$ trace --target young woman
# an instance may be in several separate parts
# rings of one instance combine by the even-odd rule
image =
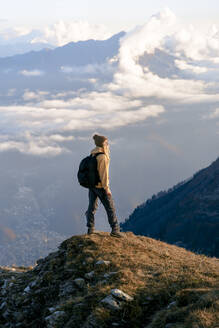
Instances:
[[[112,230],[110,235],[114,237],[122,237],[119,227],[118,220],[116,215],[114,203],[110,189],[109,184],[109,171],[110,153],[108,141],[107,137],[95,134],[93,137],[96,147],[91,151],[91,155],[95,155],[99,153],[103,153],[96,156],[97,164],[97,169],[99,176],[100,180],[97,185],[93,188],[89,188],[89,204],[88,209],[86,212],[87,224],[88,230],[88,234],[92,234],[95,232],[94,228],[95,220],[94,216],[98,206],[98,197],[103,205],[107,213],[109,223],[112,229]]]

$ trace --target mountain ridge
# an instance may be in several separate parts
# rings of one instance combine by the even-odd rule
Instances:
[[[219,157],[211,165],[197,172],[190,178],[184,182],[180,183],[166,192],[159,192],[157,198],[155,195],[149,200],[137,207],[129,217],[121,226],[123,231],[131,231],[137,234],[147,235],[151,237],[160,239],[169,243],[177,243],[191,250],[202,252],[208,255],[219,257],[219,242],[218,238],[219,224]]]
[[[54,49],[43,49],[38,51],[34,51],[34,50],[24,54],[20,54],[8,57],[0,58],[0,69],[11,69],[15,68],[22,69],[42,69],[46,70],[50,69],[55,66],[60,65],[84,65],[96,63],[100,63],[104,62],[107,57],[112,57],[117,54],[118,46],[119,39],[125,35],[125,32],[122,31],[105,40],[95,40],[91,39],[86,41],[71,42],[63,46],[57,47]],[[62,55],[60,58],[60,54]]]

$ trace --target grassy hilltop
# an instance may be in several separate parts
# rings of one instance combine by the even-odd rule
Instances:
[[[102,328],[106,327],[143,328],[180,328],[184,327],[199,328],[214,328],[219,327],[219,263],[217,259],[195,254],[184,249],[142,236],[136,236],[132,233],[123,233],[124,238],[119,239],[110,237],[108,233],[99,232],[91,236],[84,235],[72,237],[61,244],[58,251],[50,254],[44,259],[40,259],[34,268],[1,268],[0,279],[0,327],[24,327],[39,328],[43,327],[56,328]]]

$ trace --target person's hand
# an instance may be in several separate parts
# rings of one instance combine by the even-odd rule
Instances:
[[[106,190],[106,193],[108,197],[111,197],[112,195],[110,190]]]

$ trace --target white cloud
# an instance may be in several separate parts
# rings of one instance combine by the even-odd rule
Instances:
[[[31,33],[32,29],[28,27],[20,26],[18,27],[16,27],[13,29],[16,36],[17,37],[27,35]]]
[[[136,97],[153,97],[167,99],[176,101],[180,101],[189,102],[191,97],[200,96],[204,91],[204,82],[200,81],[189,80],[181,79],[162,78],[157,75],[150,72],[138,75],[123,71],[115,74],[114,78],[114,82],[109,86],[111,90],[119,91],[124,90],[131,96]],[[196,101],[199,101],[198,97]]]
[[[26,101],[35,100],[42,100],[43,97],[49,94],[49,92],[41,91],[37,91],[37,92],[26,90],[23,95],[23,99]]]
[[[212,26],[211,30],[206,34],[202,33],[196,29],[191,25],[187,28],[184,28],[177,31],[174,35],[172,39],[172,50],[176,53],[184,54],[188,58],[199,61],[204,60],[219,60],[219,35],[218,30],[216,26]]]
[[[28,27],[22,26],[16,26],[18,27],[10,28],[2,28],[0,31],[0,36],[2,39],[2,40],[10,42],[10,40],[16,39],[19,40],[19,38],[29,35],[32,31],[32,29]]]
[[[46,27],[42,32],[42,37],[38,37],[32,40],[32,43],[40,42],[49,43],[58,46],[62,46],[70,42],[84,41],[90,39],[94,39],[101,40],[109,38],[112,34],[107,31],[106,27],[102,25],[98,24],[91,24],[85,21],[79,21],[65,22],[61,20],[52,26]]]
[[[36,77],[41,76],[45,74],[43,71],[36,69],[34,70],[23,70],[19,72],[19,74],[29,77],[34,77],[34,76]]]
[[[79,90],[75,91],[69,91],[59,92],[55,94],[51,94],[51,98],[56,99],[58,99],[68,97],[68,98],[70,97],[77,96],[75,95],[79,94]]]
[[[116,70],[109,64],[111,63],[105,63],[103,64],[91,64],[80,66],[62,66],[60,69],[61,72],[68,74],[75,74],[79,75],[105,73],[107,72],[112,74]]]
[[[113,128],[119,125],[124,125],[120,118],[123,118],[127,125],[131,123],[131,117],[133,117],[133,122],[141,121],[143,117],[155,116],[164,111],[163,106],[145,106],[139,99],[131,99],[124,96],[120,96],[109,92],[101,93],[93,92],[84,94],[80,97],[74,98],[68,101],[58,100],[47,100],[31,106],[1,106],[0,109],[1,121],[5,124],[8,120],[8,124],[11,125],[16,121],[16,127],[27,128],[37,132],[44,131],[53,131],[54,129],[67,130],[71,121],[71,129],[80,130],[88,128],[93,128],[97,125],[100,127],[104,125],[105,120],[112,123],[109,127]]]
[[[71,135],[66,137],[58,134],[49,136],[43,135],[39,136],[33,135],[32,136],[30,132],[26,132],[20,136],[20,140],[13,140],[8,136],[1,136],[0,141],[0,152],[4,151],[17,150],[23,153],[28,154],[42,156],[55,156],[59,155],[63,153],[69,152],[69,150],[62,146],[57,145],[57,142],[63,142],[70,141],[74,139]]]
[[[145,25],[138,27],[129,33],[122,39],[118,57],[119,62],[118,65],[119,69],[114,75],[113,82],[107,87],[113,92],[121,92],[125,93],[131,97],[155,97],[159,99],[165,99],[170,101],[187,103],[204,101],[218,101],[218,95],[219,83],[212,84],[208,83],[202,78],[197,78],[197,74],[209,73],[212,69],[208,68],[219,55],[219,46],[217,50],[217,34],[215,30],[205,41],[204,35],[201,39],[197,37],[196,42],[193,42],[190,29],[182,29],[182,26],[178,24],[175,16],[169,9],[165,9],[164,11],[152,17]],[[192,76],[186,77],[179,74],[174,76],[168,75],[164,77],[162,75],[163,65],[168,69],[170,65],[174,70],[174,64],[168,61],[160,64],[159,60],[163,57],[157,59],[157,70],[160,66],[160,74],[151,70],[150,65],[143,67],[140,63],[140,59],[144,54],[153,55],[157,49],[169,56],[170,54],[175,60],[176,68],[185,69],[189,69]],[[194,46],[194,51],[187,51],[187,42],[190,48]],[[204,64],[197,61],[202,59],[208,60]],[[208,44],[208,50],[204,49]],[[217,80],[216,73],[215,75],[215,82]]]
[[[85,74],[92,74],[96,73],[98,69],[98,65],[86,65],[82,66],[76,66],[72,67],[68,66],[63,66],[60,68],[61,72],[66,73],[66,74],[73,73],[78,75]]]
[[[156,117],[165,111],[163,106],[155,105],[150,105],[146,106],[138,99],[131,99],[121,95],[117,95],[110,92],[90,92],[74,98],[64,101],[60,99],[52,100],[45,100],[34,105],[18,106],[0,106],[0,130],[8,129],[9,141],[4,138],[0,139],[0,150],[4,151],[12,149],[16,149],[22,152],[38,155],[57,155],[68,149],[62,145],[60,147],[57,143],[63,143],[73,141],[74,137],[65,134],[70,132],[88,130],[95,130],[99,128],[112,129],[140,122],[150,117]],[[29,98],[35,98],[35,94],[27,96]],[[10,134],[10,130],[15,130],[14,135]],[[54,131],[60,131],[55,134]]]
[[[63,129],[67,131],[72,130],[83,130],[101,128],[108,129],[112,129],[140,122],[150,117],[156,117],[165,111],[164,110],[163,106],[153,105],[145,107],[139,109],[123,111],[117,111],[113,113],[107,112],[105,113],[103,112],[98,115],[95,115],[95,112],[91,113],[87,113],[86,117],[83,121],[77,118],[74,118],[67,123]]]
[[[206,73],[209,69],[208,67],[195,66],[190,64],[185,61],[181,60],[175,60],[175,63],[176,67],[177,67],[182,70],[186,70],[191,71],[196,74]]]
[[[99,81],[97,80],[99,79],[92,78],[88,79],[89,82],[93,84],[95,84]]]
[[[14,88],[10,89],[9,88],[7,95],[9,97],[13,97],[15,95],[16,91],[16,89]]]
[[[214,118],[212,119],[217,118],[219,118],[219,108],[215,109],[215,111],[209,115],[209,118]]]
[[[46,145],[38,144],[34,141],[27,142],[7,141],[5,142],[0,142],[0,151],[4,151],[17,150],[20,152],[27,154],[43,156],[55,156],[59,155],[64,152],[63,148],[59,147],[55,147]]]
[[[105,92],[95,92],[97,91],[88,93],[86,92],[81,95],[71,99],[67,101],[57,99],[55,100],[46,100],[39,103],[39,107],[48,108],[69,108],[79,110],[88,110],[96,112],[115,112],[121,110],[127,110],[131,108],[137,108],[142,106],[142,101],[138,99],[133,99],[122,95],[118,95],[109,91]]]
[[[65,136],[57,134],[53,134],[55,135],[51,135],[50,134],[49,139],[57,142],[61,142],[70,141],[74,140],[74,137],[72,136]]]

